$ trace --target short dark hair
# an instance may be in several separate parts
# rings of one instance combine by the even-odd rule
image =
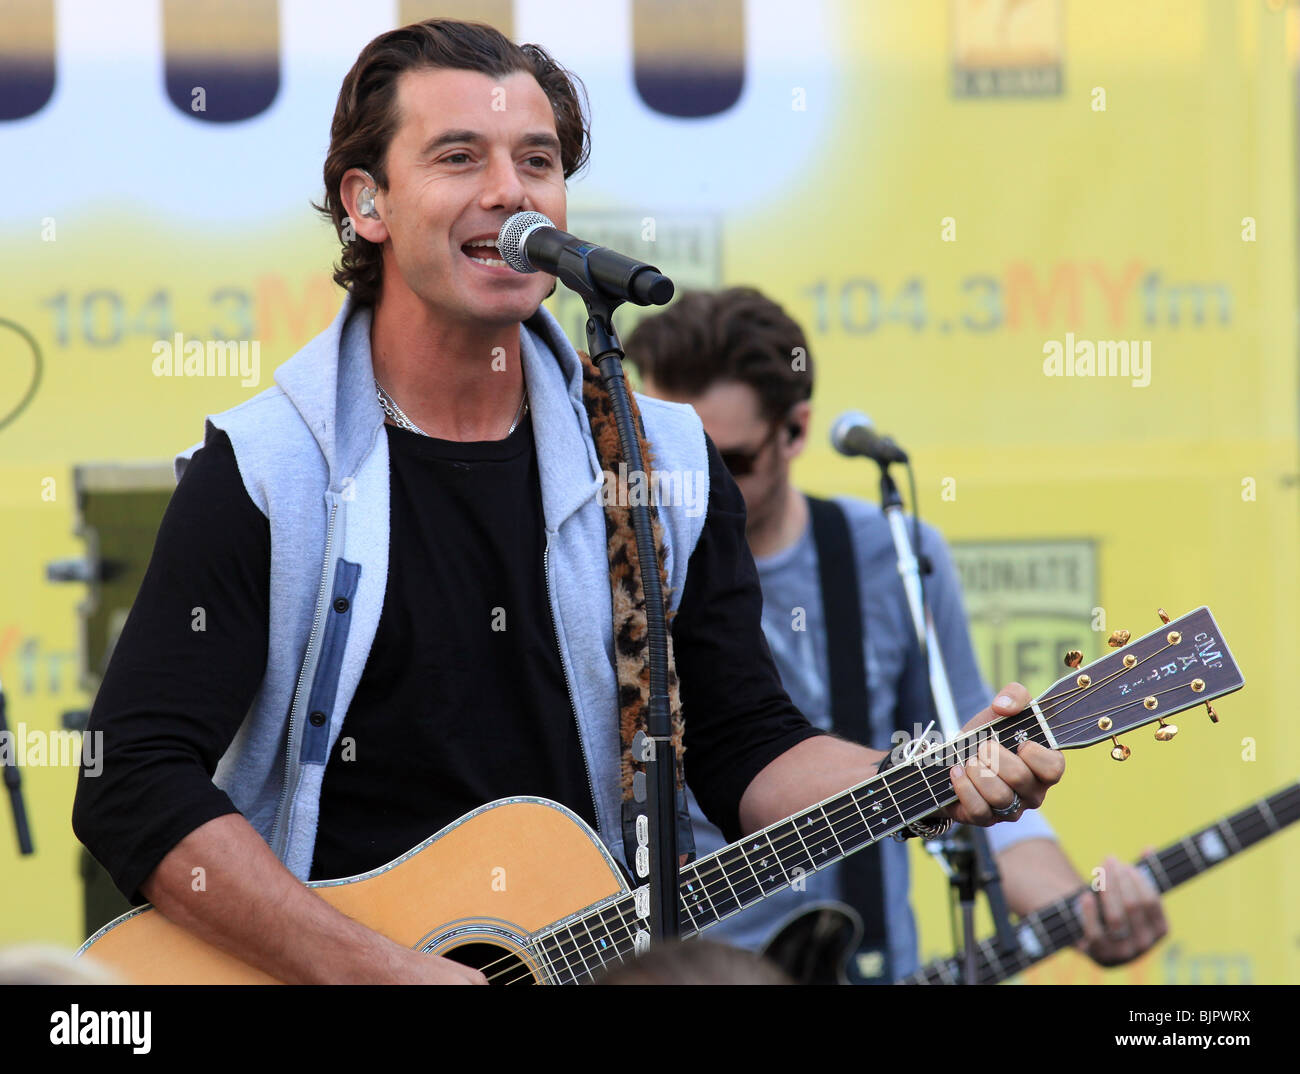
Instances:
[[[715,292],[686,292],[664,312],[642,319],[624,343],[627,356],[642,375],[653,380],[656,386],[674,394],[701,395],[719,381],[739,381],[756,390],[765,419],[775,422],[784,418],[795,404],[812,398],[814,365],[803,330],[779,305],[752,287],[737,287]]]
[[[386,155],[397,126],[396,82],[405,71],[424,69],[463,69],[503,77],[520,71],[532,74],[548,98],[554,113],[564,177],[568,179],[586,164],[590,150],[585,88],[579,79],[557,63],[542,47],[532,44],[517,45],[489,24],[430,18],[377,36],[365,46],[343,81],[331,127],[330,144],[323,170],[325,191],[324,204],[313,206],[332,221],[345,248],[332,278],[360,302],[372,305],[378,297],[382,280],[382,248],[356,234],[350,241],[343,236],[347,214],[339,192],[343,175],[353,166],[368,170],[382,190],[387,188]]]

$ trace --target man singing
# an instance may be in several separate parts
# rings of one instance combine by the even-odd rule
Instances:
[[[325,208],[346,246],[335,278],[349,293],[333,325],[277,370],[275,387],[208,421],[203,442],[178,458],[179,484],[162,524],[150,566],[97,698],[89,727],[104,734],[104,775],[79,781],[73,827],[125,893],[250,964],[286,982],[483,982],[479,971],[402,946],[339,913],[300,882],[353,875],[383,865],[480,804],[514,794],[560,801],[594,828],[617,861],[626,861],[620,822],[620,698],[600,463],[578,355],[541,303],[555,280],[505,268],[493,244],[504,220],[533,209],[566,226],[566,182],[588,155],[586,120],[572,78],[538,46],[517,46],[488,26],[433,19],[381,35],[365,47],[341,87],[324,168]],[[709,475],[705,512],[660,504],[688,782],[706,815],[733,839],[768,825],[873,775],[882,755],[811,728],[783,691],[760,630],[761,593],[744,538],[744,502],[690,408],[643,398],[639,411],[659,469]],[[1037,805],[1064,770],[1062,754],[1028,743],[1014,754],[999,748],[950,771],[953,819],[986,825]],[[1013,684],[978,721],[1021,711],[1029,696]]]

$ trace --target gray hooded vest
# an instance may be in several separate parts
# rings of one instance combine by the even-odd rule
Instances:
[[[271,543],[269,637],[266,671],[251,708],[213,778],[291,872],[305,882],[312,863],[324,769],[364,669],[383,608],[388,573],[390,502],[388,443],[374,389],[369,337],[370,310],[348,298],[330,327],[275,371],[275,385],[228,411],[207,417],[205,439],[217,428],[228,434],[245,489],[269,521]],[[599,835],[617,861],[624,861],[619,780],[620,747],[609,572],[600,468],[581,395],[581,361],[550,312],[542,309],[520,327],[521,358],[529,395],[539,469],[546,544],[542,563],[554,628],[596,806]],[[702,425],[692,408],[637,396],[647,437],[655,449],[656,469],[692,475],[700,494],[696,504],[659,504],[666,538],[671,607],[679,603],[690,557],[706,520],[708,464]],[[200,443],[174,460],[178,481]]]

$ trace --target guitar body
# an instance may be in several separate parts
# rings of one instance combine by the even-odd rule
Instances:
[[[313,882],[306,885],[341,912],[398,943],[480,968],[496,983],[544,983],[546,974],[524,943],[529,934],[627,888],[622,872],[594,832],[577,816],[559,804],[538,798],[510,798],[491,803],[465,816],[389,864],[351,878]],[[148,906],[134,910],[103,927],[79,950],[132,984],[279,984],[274,978],[209,945]]]
[[[779,965],[798,985],[849,985],[847,965],[861,940],[863,932],[861,917],[851,906],[837,902],[823,902],[800,911],[784,923],[762,952],[765,957]]]

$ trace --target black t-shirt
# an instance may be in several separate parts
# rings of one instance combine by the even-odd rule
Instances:
[[[595,810],[553,628],[542,566],[545,539],[531,423],[526,416],[510,437],[502,441],[465,443],[435,439],[389,426],[391,493],[390,569],[384,606],[364,672],[327,765],[322,791],[312,880],[346,876],[386,863],[428,837],[441,826],[485,802],[512,795],[534,795],[566,803],[595,828]]]
[[[595,827],[593,793],[559,656],[542,567],[544,532],[532,422],[527,420],[505,441],[467,443],[440,441],[386,426],[390,450],[390,562],[382,614],[364,671],[324,774],[312,879],[348,876],[383,865],[470,810],[495,798],[528,793],[561,802]],[[228,438],[220,432],[194,455],[164,515],[152,559],[93,706],[90,730],[104,732],[102,774],[80,778],[72,823],[78,835],[133,902],[144,902],[138,887],[184,835],[236,807],[209,779],[244,719],[265,671],[268,634],[270,556],[269,522],[247,495]],[[739,838],[738,802],[752,778],[776,756],[816,732],[795,708],[782,688],[760,627],[761,592],[744,536],[744,500],[709,442],[710,494],[704,527],[688,565],[687,580],[672,630],[686,726],[686,777],[706,814],[731,838]],[[205,630],[193,630],[193,608],[205,608]]]

